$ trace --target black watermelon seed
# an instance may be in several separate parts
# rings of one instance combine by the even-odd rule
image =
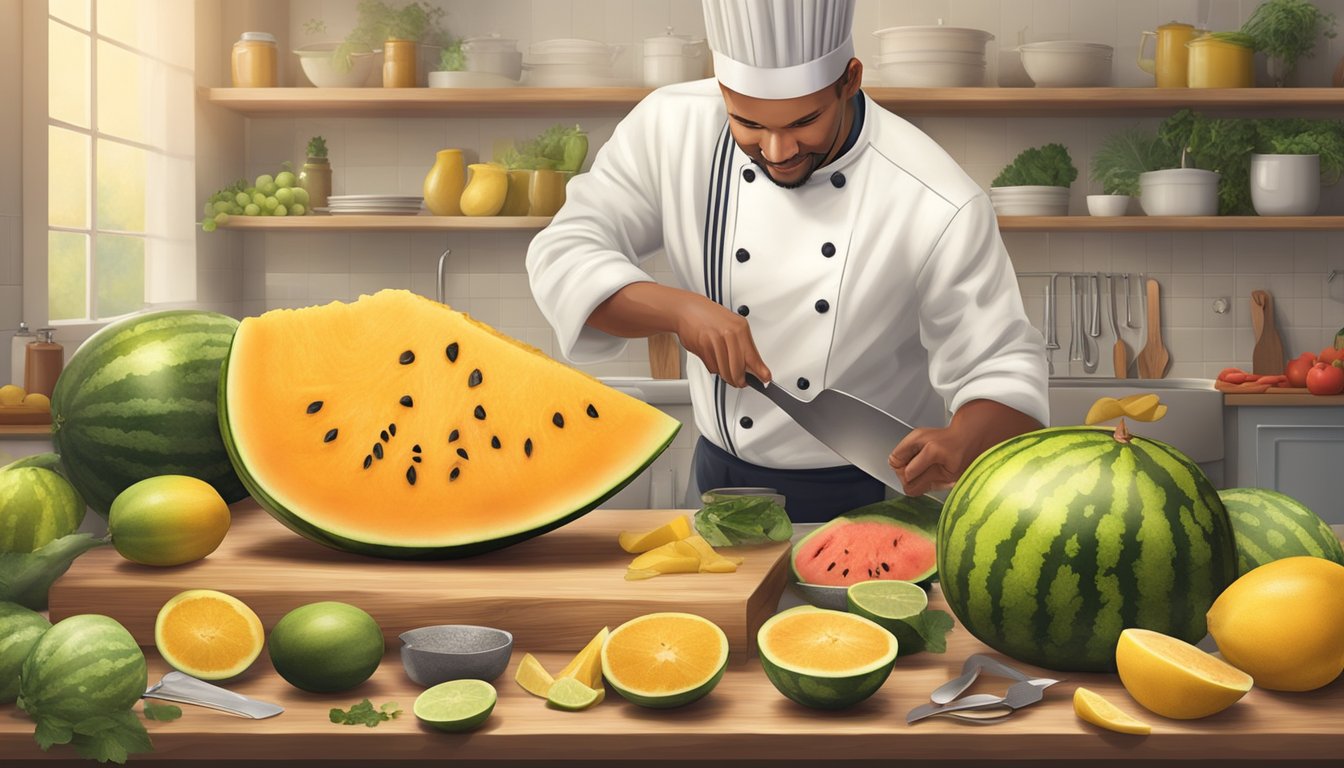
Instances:
[[[399,362],[403,365],[411,364],[415,358],[413,351],[407,350],[400,354]]]
[[[468,383],[469,387],[475,387],[481,384],[483,380],[482,374],[479,369],[474,369],[470,375],[469,374]]]
[[[400,398],[399,402],[402,406],[409,407],[413,407],[413,400],[411,396],[405,395]]]
[[[837,563],[834,562],[830,563],[827,569],[828,572],[832,570],[835,566],[836,564]]]
[[[455,342],[450,344],[446,348],[446,355],[450,362],[455,362],[458,356],[458,352],[459,348],[457,343]]]
[[[416,453],[420,453],[422,449],[420,445],[416,444],[412,446],[412,452]]]
[[[333,428],[326,433],[324,438],[324,442],[331,442],[335,440],[338,433],[337,429]]]
[[[899,539],[897,538],[898,539],[893,539],[893,545],[891,546],[895,547],[898,546]]]
[[[316,413],[322,409],[323,405],[323,401],[319,400],[318,401],[314,401],[307,406],[307,413],[312,414]]]
[[[459,476],[460,472],[460,468],[453,468],[450,474],[450,481],[455,480]]]
[[[388,430],[391,436],[396,436],[396,425],[393,423],[389,425]]]
[[[412,456],[412,461],[416,463],[420,463],[422,461],[422,457],[418,456]]]
[[[564,428],[564,419],[562,415],[557,411],[553,416],[552,421],[555,426],[560,428]]]
[[[414,485],[416,481],[416,471],[414,466],[407,468],[406,477],[408,481],[411,485]]]
[[[373,456],[377,459],[381,460],[384,456],[382,445],[381,443],[376,443],[373,447],[372,452]]]
[[[459,437],[459,430],[455,429],[450,432],[448,439],[448,443],[455,442]]]
[[[598,412],[594,406],[590,404],[587,407],[586,411],[587,415],[593,418],[598,418]]]
[[[363,469],[368,469],[371,465],[373,460],[371,455],[366,455],[363,465]]]
[[[387,442],[391,439],[387,430],[383,430],[380,434],[381,439],[383,442]]]
[[[842,571],[842,577],[847,577],[849,571],[848,567]]]
[[[530,457],[532,450],[532,442],[530,438],[525,440],[524,447],[525,455]]]
[[[486,414],[485,409],[480,405],[475,406],[474,414],[475,418],[479,420],[483,420],[486,418]]]
[[[889,567],[888,563],[883,562],[881,565],[882,570],[888,572],[890,571],[890,567]]]
[[[501,443],[497,436],[492,436],[491,442],[492,448],[497,449],[501,448]]]
[[[456,451],[457,455],[464,459],[469,459],[467,451],[463,448],[458,448]]]

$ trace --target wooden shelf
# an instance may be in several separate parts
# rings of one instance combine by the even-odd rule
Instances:
[[[1170,114],[1186,107],[1209,112],[1250,111],[1337,111],[1344,107],[1344,88],[1161,89],[1153,88],[898,88],[877,86],[864,89],[876,102],[902,115],[999,116],[1078,116]],[[452,89],[444,88],[201,88],[207,102],[251,117],[338,116],[537,116],[573,113],[592,114],[624,114],[651,91],[644,87]]]
[[[219,228],[244,231],[327,231],[350,232],[354,231],[375,232],[478,231],[522,231],[542,229],[551,221],[551,217],[486,217],[411,215],[400,216],[378,215],[312,215],[299,217],[258,217],[234,216]]]

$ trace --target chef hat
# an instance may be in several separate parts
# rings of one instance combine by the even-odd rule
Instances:
[[[708,43],[712,51],[716,77],[727,88],[751,97],[767,99],[795,98],[821,90],[840,78],[853,55],[852,24],[855,0],[702,0]]]

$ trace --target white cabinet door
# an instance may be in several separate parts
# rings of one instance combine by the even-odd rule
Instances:
[[[1333,526],[1344,524],[1344,486],[1339,482],[1344,475],[1344,408],[1315,406],[1279,406],[1251,407],[1232,407],[1235,424],[1235,453],[1229,453],[1229,468],[1234,470],[1228,485],[1274,489],[1299,500]]]

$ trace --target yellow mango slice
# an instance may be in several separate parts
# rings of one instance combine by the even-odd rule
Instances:
[[[1125,411],[1120,401],[1111,397],[1102,397],[1095,401],[1089,410],[1085,418],[1085,425],[1093,425],[1125,415]]]
[[[538,697],[546,698],[554,681],[552,677],[532,654],[526,653],[520,663],[514,678],[524,690]]]
[[[628,553],[637,554],[647,552],[665,544],[690,536],[693,532],[690,520],[687,516],[681,515],[665,524],[650,531],[624,531],[619,534],[618,539],[621,548]]]
[[[662,575],[662,572],[654,569],[640,569],[628,568],[625,576],[625,580],[643,580]]]
[[[692,557],[698,559],[698,555],[693,549],[689,552],[677,546],[679,541],[670,541],[638,556],[630,563],[629,568],[641,569],[655,567],[649,564],[671,558],[677,558]]]
[[[1124,414],[1138,421],[1148,422],[1153,421],[1157,410],[1160,406],[1158,394],[1146,394],[1129,396],[1120,400],[1120,404]]]
[[[594,689],[602,689],[601,654],[601,649],[609,633],[609,627],[603,627],[601,631],[575,656],[555,678],[573,678]]]
[[[700,560],[700,572],[722,573],[733,572],[737,570],[737,563],[721,555],[699,535],[691,535],[681,542],[691,546],[698,553]]]

